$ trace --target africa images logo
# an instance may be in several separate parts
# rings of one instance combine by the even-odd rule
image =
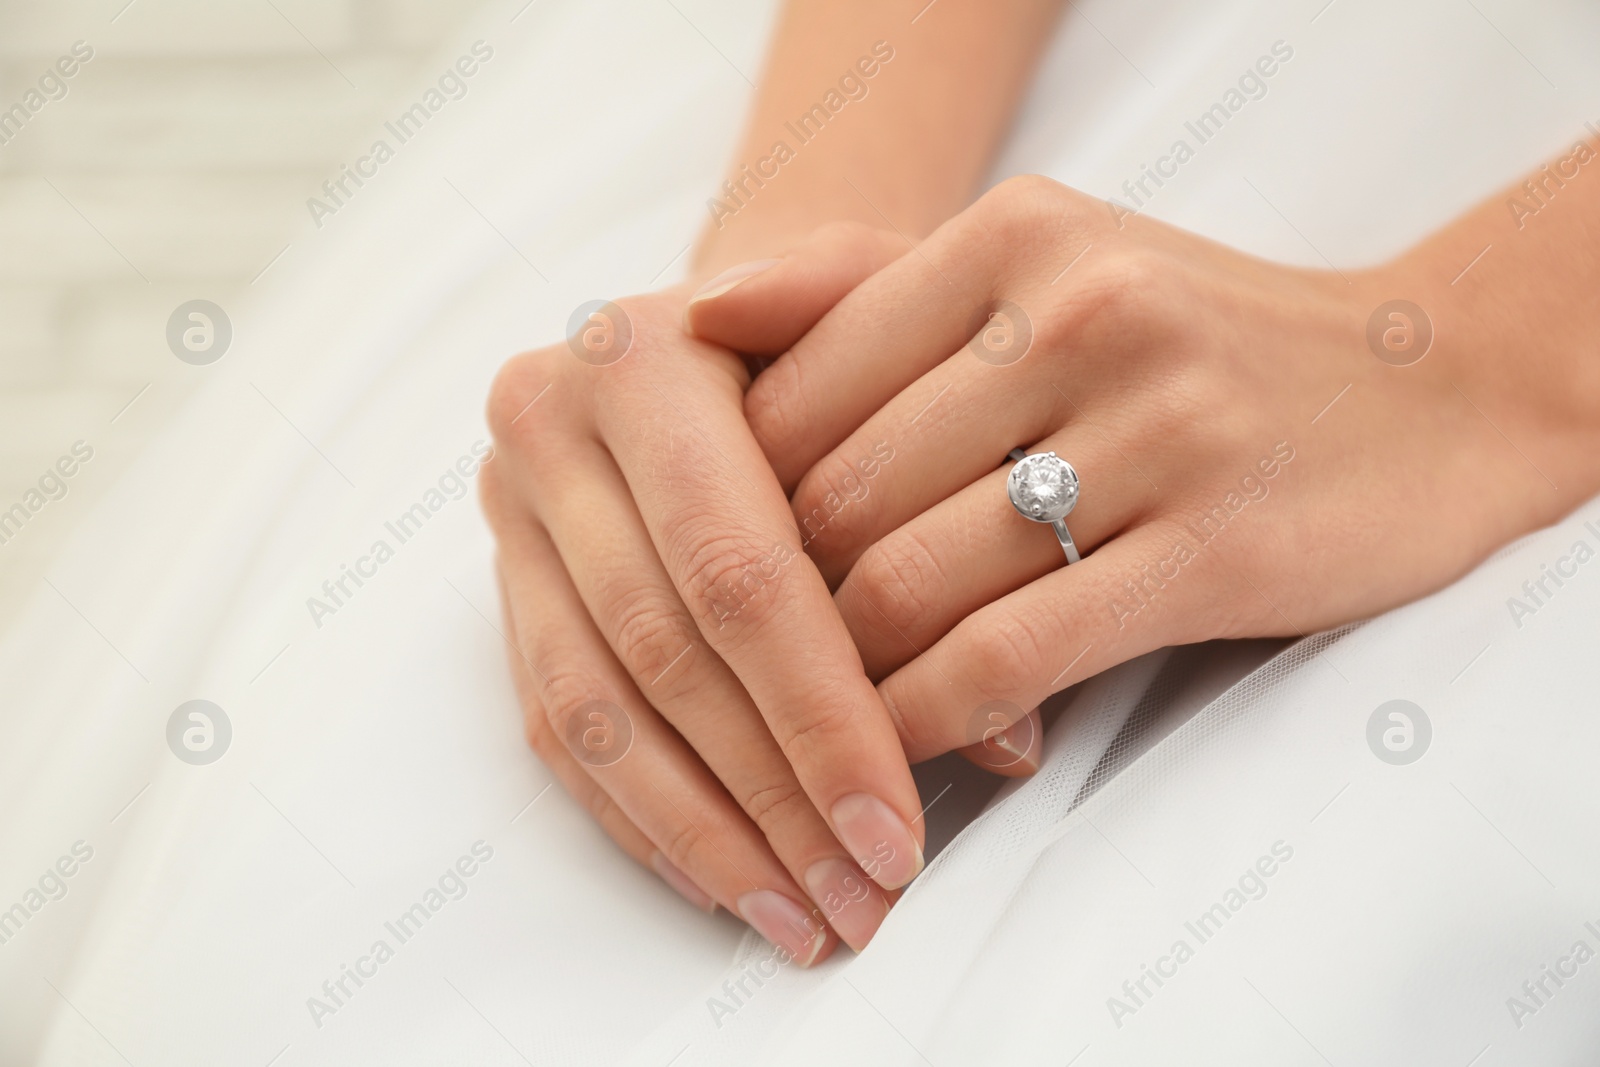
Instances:
[[[36,85],[25,90],[18,101],[0,111],[0,146],[8,145],[48,104],[65,99],[71,89],[68,82],[80,72],[82,66],[90,62],[96,56],[93,47],[80,39],[71,46],[70,54],[61,55],[38,79]]]
[[[381,567],[396,556],[398,549],[416,537],[428,521],[450,503],[464,498],[469,492],[470,481],[494,453],[486,441],[478,440],[471,445],[470,454],[463,454],[439,476],[435,485],[426,489],[418,500],[383,525],[388,537],[376,537],[366,552],[349,563],[341,563],[337,574],[322,583],[320,596],[314,594],[306,598],[306,607],[316,628],[321,630],[326,619],[342,610],[366,583],[379,575]]]
[[[321,230],[327,216],[337,215],[367,182],[378,175],[380,167],[395,158],[398,148],[413,139],[431,119],[449,103],[465,98],[470,90],[468,82],[494,55],[493,47],[480,39],[439,76],[435,85],[425,90],[420,99],[383,126],[395,143],[384,137],[375,139],[367,152],[356,159],[353,164],[341,164],[337,174],[322,184],[323,197],[309,197],[306,205],[314,224]]]
[[[1167,952],[1152,963],[1141,964],[1139,975],[1125,980],[1119,994],[1107,997],[1107,1009],[1117,1029],[1122,1029],[1127,1019],[1146,1007],[1167,981],[1177,977],[1182,966],[1194,958],[1199,948],[1210,942],[1250,903],[1264,898],[1269,892],[1269,880],[1293,859],[1295,851],[1291,844],[1281,839],[1271,845],[1269,852],[1258,857],[1213,904],[1183,924],[1186,935],[1175,939]]]

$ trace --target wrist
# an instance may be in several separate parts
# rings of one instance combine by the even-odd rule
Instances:
[[[1402,358],[1376,370],[1409,377],[1435,407],[1418,415],[1468,428],[1459,447],[1479,454],[1481,477],[1504,513],[1524,515],[1523,530],[1554,521],[1600,489],[1600,365],[1590,355],[1600,323],[1593,300],[1594,262],[1561,240],[1545,240],[1507,226],[1503,205],[1497,198],[1368,276],[1366,312],[1374,316],[1392,300],[1407,299],[1423,312],[1416,326],[1431,333],[1430,346],[1410,365]],[[1368,318],[1368,347],[1384,362],[1383,346],[1373,347],[1374,331]],[[1466,415],[1463,421],[1448,418],[1447,411]]]

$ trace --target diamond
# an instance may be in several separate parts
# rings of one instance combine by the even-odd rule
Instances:
[[[1079,482],[1075,470],[1052,451],[1025,457],[1014,466],[1007,483],[1008,494],[1014,506],[1024,517],[1041,522],[1052,522],[1064,517],[1074,509],[1079,491]]]

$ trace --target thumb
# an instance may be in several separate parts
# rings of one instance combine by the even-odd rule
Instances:
[[[908,250],[904,240],[891,232],[855,223],[834,223],[819,229],[780,258],[742,263],[713,277],[691,296],[684,312],[684,328],[692,336],[751,356],[774,357],[788,350],[847,293]]]

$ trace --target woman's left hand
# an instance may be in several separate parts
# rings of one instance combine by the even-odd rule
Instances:
[[[746,395],[746,415],[791,499],[807,550],[819,566],[914,761],[984,740],[1007,723],[1013,735],[1035,729],[1028,711],[1065,686],[1154,648],[1214,638],[1303,634],[1376,613],[1442,586],[1513,536],[1557,517],[1595,489],[1593,400],[1544,375],[1521,375],[1503,359],[1512,342],[1538,359],[1534,331],[1501,331],[1517,282],[1493,289],[1495,263],[1482,264],[1472,286],[1452,289],[1449,278],[1496,230],[1487,208],[1387,268],[1344,274],[1271,265],[1155,221],[1127,216],[1044,178],[1009,180],[849,295],[798,344],[758,377]],[[1007,499],[1008,453],[1017,446],[1069,460],[1081,479],[1081,499],[1065,521],[1084,559],[1067,567],[1053,530],[1023,518]],[[750,310],[785,300],[777,270],[728,294]],[[1386,308],[1400,298],[1428,309]]]

